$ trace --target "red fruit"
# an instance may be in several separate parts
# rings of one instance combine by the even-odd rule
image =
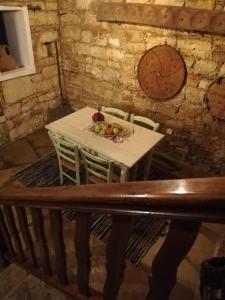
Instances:
[[[93,122],[97,123],[98,122],[103,122],[105,119],[104,115],[100,112],[100,108],[99,107],[98,112],[94,113],[92,116],[92,118]]]
[[[108,126],[106,130],[106,134],[109,135],[113,135],[113,128],[110,126]]]

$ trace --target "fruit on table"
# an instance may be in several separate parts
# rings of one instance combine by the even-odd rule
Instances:
[[[113,129],[113,134],[115,134],[115,135],[119,133],[120,132],[119,128],[115,127]]]
[[[116,123],[110,124],[109,124],[104,121],[102,122],[96,122],[94,126],[92,128],[93,131],[98,134],[102,136],[106,135],[110,136],[111,135],[115,135],[120,134],[124,131],[123,130],[122,126]]]
[[[96,124],[94,128],[94,130],[97,134],[98,133],[101,131],[101,125],[100,124]]]
[[[99,107],[98,112],[94,113],[92,116],[92,118],[93,122],[97,123],[98,122],[104,122],[105,118],[103,114],[100,112],[100,108]]]
[[[104,124],[102,124],[101,129],[99,133],[100,135],[104,136],[106,134],[106,130],[107,126]]]
[[[117,124],[118,123],[113,123],[112,126],[113,130],[113,134],[117,134],[121,133],[123,129],[122,129],[121,125]]]
[[[108,125],[107,129],[106,127],[106,134],[108,135],[112,135],[113,133],[113,129],[111,125]]]
[[[103,135],[105,135],[106,130],[107,126],[104,122],[100,122],[96,123],[93,127],[93,131],[98,134]]]

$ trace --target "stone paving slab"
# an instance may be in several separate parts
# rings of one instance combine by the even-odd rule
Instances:
[[[5,185],[11,181],[12,181],[13,174],[12,173],[12,169],[7,169],[3,170],[0,170],[0,187],[4,187]]]
[[[50,147],[44,147],[35,149],[36,154],[40,157],[38,158],[40,158],[48,153],[49,153],[54,150],[54,147],[52,146]]]
[[[16,180],[9,182],[3,186],[4,188],[17,189],[21,188],[25,188],[23,184]]]
[[[16,167],[12,168],[0,170],[0,187],[6,187],[4,186],[8,185],[14,181],[15,181],[14,174],[22,168],[20,167]]]
[[[3,298],[3,300],[69,300],[71,299],[55,289],[54,289],[49,286],[48,286],[37,278],[31,275],[28,275],[23,282],[6,297]]]
[[[21,139],[21,140],[16,141],[0,149],[0,157],[8,167],[20,166],[32,163],[33,162],[39,158],[31,146],[25,139]]]
[[[4,295],[5,296],[6,296],[15,288],[26,278],[28,273],[22,269],[13,264],[10,265],[10,266],[6,268],[3,272],[0,273],[0,299],[2,300]],[[24,299],[22,298],[21,298],[19,299]]]
[[[46,129],[44,128],[43,128],[27,136],[26,135],[26,140],[30,143],[34,150],[41,148],[49,147],[53,147],[52,143],[49,137]]]

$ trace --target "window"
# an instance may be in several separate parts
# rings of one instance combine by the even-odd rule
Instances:
[[[16,68],[12,70],[8,71],[0,72],[0,81],[6,80],[35,73],[36,71],[34,61],[32,43],[30,29],[28,12],[27,7],[14,7],[0,6],[0,45],[8,45],[8,54],[12,55],[16,61]]]

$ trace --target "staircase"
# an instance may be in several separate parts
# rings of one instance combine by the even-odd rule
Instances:
[[[171,293],[176,283],[177,268],[188,253],[197,237],[199,230],[200,222],[225,223],[224,213],[225,177],[216,178],[131,182],[120,184],[51,187],[26,189],[0,189],[0,227],[1,231],[0,244],[0,258],[11,263],[15,263],[53,287],[76,299],[94,300],[99,299],[111,300],[124,299],[134,300],[138,299],[153,300],[175,300]],[[150,272],[150,268],[145,272],[140,268],[126,264],[125,270],[125,250],[133,229],[133,218],[138,215],[163,216],[172,220],[170,228],[160,249],[154,259],[152,265],[150,285],[148,287],[148,276]],[[62,295],[16,267],[12,264],[2,272],[0,280],[1,288],[5,290],[0,292],[0,299],[51,299],[59,297],[67,297]],[[91,235],[91,215],[94,211],[112,215],[112,230],[107,245],[99,248],[93,243]],[[76,209],[76,223],[70,223],[70,236],[65,233],[66,226],[61,211],[66,208]],[[6,273],[13,274],[12,279]],[[76,266],[72,265],[71,261],[76,262]],[[206,230],[207,234],[212,231]]]

